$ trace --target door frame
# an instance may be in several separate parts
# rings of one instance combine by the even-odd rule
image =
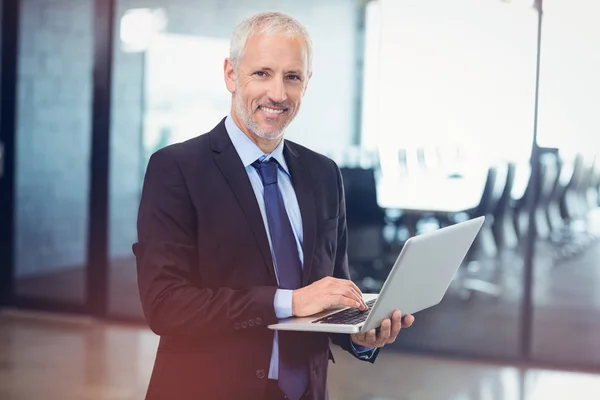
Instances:
[[[19,0],[0,0],[1,15],[0,30],[1,55],[0,64],[0,132],[0,140],[2,144],[0,187],[0,306],[11,305],[14,299],[14,239],[15,165],[15,142],[17,67],[19,16]]]
[[[108,291],[108,229],[110,124],[114,22],[115,0],[94,0],[93,36],[93,71],[90,77],[93,81],[91,137],[91,158],[89,166],[88,238],[86,252],[87,256],[85,276],[86,297],[83,303],[75,304],[47,299],[40,299],[16,295],[15,249],[16,153],[17,94],[18,82],[19,31],[21,0],[0,0],[1,37],[0,84],[0,138],[4,148],[3,175],[0,179],[0,306],[12,306],[21,308],[91,315],[98,317],[107,317]]]
[[[86,307],[89,314],[100,317],[107,317],[108,312],[109,270],[109,200],[111,112],[112,100],[113,41],[115,22],[115,6],[116,0],[94,0],[94,24],[93,83],[91,149],[89,203],[86,281],[86,290],[87,298]]]

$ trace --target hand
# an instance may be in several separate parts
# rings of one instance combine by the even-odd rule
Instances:
[[[378,334],[375,328],[365,333],[352,334],[351,338],[354,343],[365,347],[376,348],[380,348],[395,341],[397,336],[401,329],[410,327],[414,321],[414,316],[409,314],[402,317],[400,310],[395,310],[392,315],[392,319],[385,319],[380,326]]]
[[[330,277],[326,277],[310,285],[293,291],[292,296],[292,314],[298,317],[302,317],[315,314],[324,310],[330,307],[339,306],[344,306],[351,307],[366,311],[368,308],[364,302],[360,289],[351,281],[347,279],[341,279]]]

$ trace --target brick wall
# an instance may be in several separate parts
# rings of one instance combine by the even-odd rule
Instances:
[[[85,264],[87,242],[93,51],[93,0],[22,0],[20,39],[17,130],[16,225],[16,270],[18,276],[76,266]],[[168,15],[168,33],[228,39],[236,24],[250,13],[269,9],[289,12],[307,25],[315,43],[314,75],[299,115],[288,131],[287,137],[324,152],[349,143],[354,134],[356,91],[356,32],[358,7],[356,0],[308,0],[304,2],[263,0],[258,2],[211,0],[122,0],[117,2],[117,19],[130,7],[163,7]],[[112,258],[131,257],[131,245],[136,239],[136,214],[145,161],[140,152],[142,104],[141,92],[143,61],[140,53],[123,53],[119,47],[118,22],[115,27],[112,114],[111,118],[110,253]],[[206,60],[220,65],[223,60]]]

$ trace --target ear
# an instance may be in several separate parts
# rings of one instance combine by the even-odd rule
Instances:
[[[226,58],[224,62],[224,77],[227,89],[230,93],[234,93],[236,90],[236,82],[235,69],[233,63],[230,58]]]

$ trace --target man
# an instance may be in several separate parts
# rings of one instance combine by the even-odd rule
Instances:
[[[331,160],[283,138],[284,129],[296,115],[311,75],[312,54],[311,41],[304,27],[292,18],[280,13],[262,13],[244,20],[233,33],[230,57],[223,63],[226,88],[232,93],[231,112],[212,131],[182,143],[168,146],[156,152],[149,161],[138,216],[138,242],[133,247],[137,260],[139,289],[144,313],[152,330],[161,337],[146,399],[325,399],[328,361],[333,358],[329,348],[330,340],[362,360],[373,362],[381,346],[394,341],[400,329],[411,325],[414,319],[411,315],[401,320],[399,311],[383,323],[378,333],[347,335],[271,331],[266,326],[288,316],[307,316],[337,305],[366,309],[360,290],[349,279],[346,251],[347,234],[344,196],[340,171]]]

